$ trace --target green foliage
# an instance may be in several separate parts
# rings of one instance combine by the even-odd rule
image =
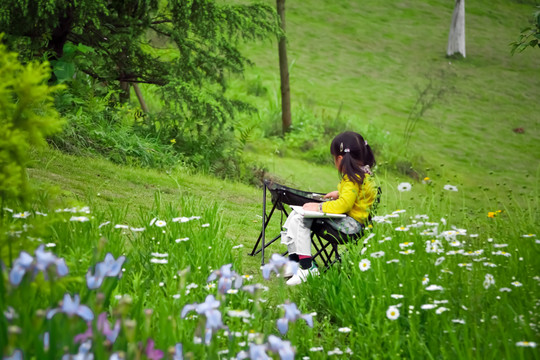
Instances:
[[[84,107],[81,101],[74,107],[63,107],[61,111],[70,123],[63,135],[54,139],[60,148],[73,152],[93,152],[103,154],[116,162],[163,167],[171,164],[171,140],[175,141],[173,148],[196,167],[227,177],[249,176],[249,171],[238,155],[241,148],[234,138],[234,117],[240,112],[252,111],[253,107],[242,101],[225,96],[226,78],[229,73],[241,74],[250,62],[239,50],[240,41],[272,38],[278,28],[273,7],[262,3],[242,4],[230,4],[212,0],[171,1],[139,0],[112,2],[104,0],[72,3],[52,0],[40,0],[29,6],[18,0],[10,0],[0,4],[0,28],[9,34],[9,44],[20,49],[26,59],[37,57],[50,57],[56,82],[69,82],[73,98],[87,98],[76,87],[88,82],[88,76],[95,80],[87,90],[92,93],[90,97],[107,95],[107,99],[96,108],[94,104]],[[122,119],[131,118],[107,103],[124,102],[129,98],[130,83],[151,84],[150,92],[160,99],[160,108],[141,119],[129,122]],[[165,161],[157,160],[162,155]]]
[[[540,6],[539,9],[535,12],[533,14],[532,24],[523,29],[518,39],[510,44],[512,46],[511,53],[514,54],[516,50],[520,53],[528,47],[534,48],[535,47],[540,47]]]
[[[168,169],[177,165],[183,157],[174,151],[171,143],[165,140],[159,131],[145,132],[140,128],[134,125],[141,121],[139,110],[127,105],[117,105],[109,100],[115,93],[97,85],[87,77],[86,81],[80,80],[73,83],[70,91],[66,91],[57,97],[56,102],[57,107],[67,122],[62,132],[52,137],[51,142],[59,149],[71,154],[90,156],[102,156],[118,164],[130,165],[140,167],[164,168]]]
[[[50,75],[49,65],[45,63],[40,64],[35,61],[23,66],[17,59],[17,54],[8,51],[5,45],[0,43],[0,126],[1,130],[0,135],[0,196],[3,202],[9,202],[15,200],[27,200],[29,196],[29,188],[27,183],[26,166],[28,159],[28,151],[31,145],[43,145],[45,137],[61,129],[62,121],[54,108],[52,94],[61,88],[58,86],[48,86],[46,82]]]

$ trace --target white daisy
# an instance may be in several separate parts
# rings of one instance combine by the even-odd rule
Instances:
[[[154,223],[155,226],[160,227],[164,227],[166,226],[166,222],[162,220],[156,220]]]
[[[150,259],[151,264],[152,263],[159,264],[167,264],[168,262],[168,260],[167,259],[163,259],[154,258]]]
[[[448,184],[443,187],[445,191],[446,190],[449,191],[453,191],[457,192],[458,190],[458,188],[457,187],[453,185]]]
[[[404,231],[409,231],[409,227],[403,226],[401,226],[394,229],[397,231],[401,231],[406,232]]]
[[[396,320],[400,315],[399,309],[398,308],[394,306],[390,306],[387,311],[386,314],[387,318],[391,320]]]
[[[530,347],[534,348],[538,345],[534,342],[522,341],[520,341],[516,343],[516,346],[523,347]]]
[[[410,254],[414,254],[415,252],[415,250],[410,249],[403,251],[399,251],[400,254],[408,255]]]
[[[449,309],[445,307],[440,307],[438,308],[437,308],[435,312],[437,313],[435,314],[440,314],[444,312],[444,311],[448,311]]]
[[[436,308],[438,306],[435,304],[423,304],[422,306],[421,304],[421,309],[426,310],[428,310]]]
[[[330,356],[335,355],[342,355],[343,353],[340,349],[336,347],[336,348],[332,349],[334,350],[328,351],[328,355]]]
[[[379,252],[375,252],[370,255],[371,257],[375,258],[379,258],[385,255],[385,252],[383,251],[377,251]]]
[[[406,182],[401,182],[397,187],[397,189],[401,192],[410,191],[412,187],[412,185],[410,183]]]
[[[164,253],[152,252],[151,255],[155,257],[164,258],[169,256],[168,253]]]
[[[70,219],[70,221],[85,222],[89,221],[89,218],[85,216],[72,216]]]
[[[359,267],[361,271],[365,271],[371,268],[371,263],[369,259],[362,259],[359,264]]]
[[[485,278],[483,285],[485,289],[488,289],[490,286],[495,284],[495,280],[493,275],[489,274],[487,274],[486,273]]]
[[[27,218],[32,214],[28,211],[26,211],[19,213],[15,213],[12,215],[14,219],[15,218],[19,218],[23,219]]]
[[[435,266],[437,266],[441,264],[445,259],[445,257],[438,257],[440,258],[436,259],[435,264]]]
[[[390,296],[395,299],[400,299],[404,297],[404,295],[400,294],[391,294]]]
[[[423,280],[422,278],[422,283],[423,285],[427,285],[429,282],[430,281],[428,275],[424,275]]]
[[[433,284],[426,287],[427,292],[428,291],[440,291],[444,290],[443,287],[438,285]]]
[[[461,319],[452,319],[451,321],[454,323],[464,324],[466,323],[465,320]]]
[[[415,245],[414,244],[414,242],[403,242],[405,243],[400,243],[399,245],[401,249]]]
[[[348,333],[352,331],[352,329],[348,327],[342,327],[338,329],[339,332],[344,333]]]
[[[498,250],[500,251],[492,252],[493,255],[499,255],[507,257],[509,257],[512,255],[509,253],[504,251]]]
[[[511,283],[513,286],[517,287],[521,287],[522,285],[523,284],[518,281],[515,281]]]

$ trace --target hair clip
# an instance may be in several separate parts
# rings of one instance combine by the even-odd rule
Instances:
[[[340,146],[340,153],[343,152],[343,144],[341,141]]]
[[[368,143],[365,139],[365,146],[368,146]]]
[[[350,149],[348,148],[347,148],[342,151],[345,153],[350,153]]]

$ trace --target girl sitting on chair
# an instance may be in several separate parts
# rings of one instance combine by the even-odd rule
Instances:
[[[371,169],[375,164],[374,155],[369,145],[360,134],[348,131],[337,135],[331,143],[330,149],[336,167],[341,177],[341,181],[338,185],[338,191],[329,192],[323,198],[329,200],[321,203],[310,202],[303,205],[303,210],[317,211],[323,213],[347,214],[345,218],[331,219],[322,219],[325,223],[346,236],[362,232],[369,218],[369,211],[377,196],[377,187],[373,179]],[[285,275],[291,277],[287,282],[288,285],[297,285],[305,281],[309,275],[318,275],[318,270],[312,260],[311,251],[311,228],[314,218],[305,218],[293,210],[284,225],[281,234],[281,242],[287,246],[290,260],[299,262],[300,267],[295,274],[290,273]]]

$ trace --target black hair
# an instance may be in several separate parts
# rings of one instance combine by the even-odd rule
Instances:
[[[372,149],[361,135],[355,132],[347,131],[336,136],[333,140],[330,146],[330,151],[334,158],[341,155],[343,157],[338,170],[342,176],[347,175],[348,179],[356,183],[361,186],[363,182],[366,172],[364,166],[372,167],[376,164],[374,155]]]

